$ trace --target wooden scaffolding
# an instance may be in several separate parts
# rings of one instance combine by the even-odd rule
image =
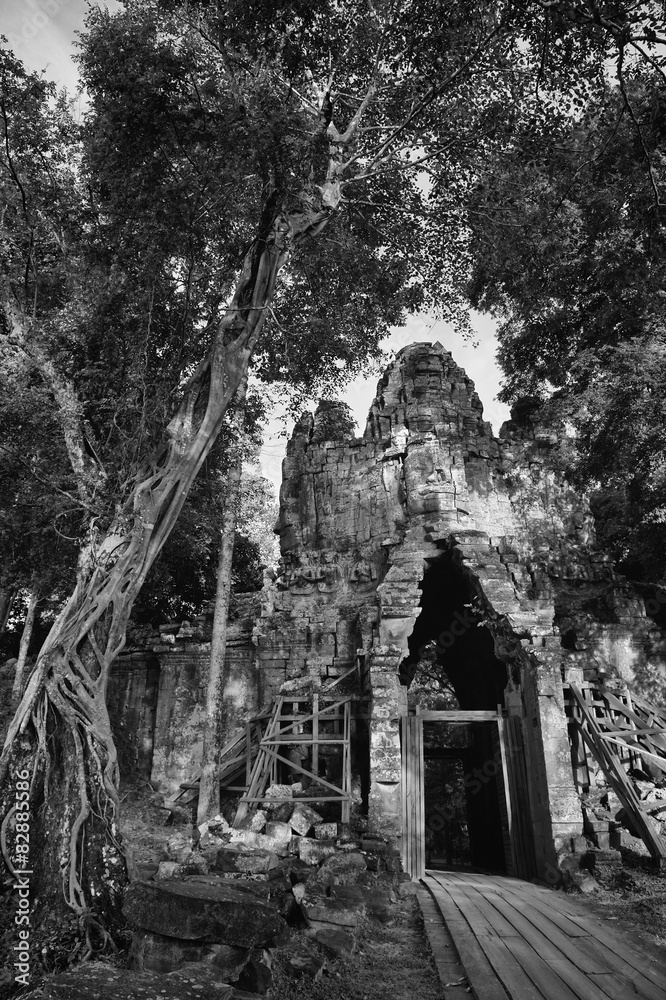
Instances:
[[[221,792],[232,793],[243,792],[247,789],[252,763],[256,757],[263,733],[271,716],[272,709],[268,709],[256,715],[245,723],[244,731],[236,734],[221,750],[219,779]],[[173,805],[194,809],[198,800],[201,774],[201,768],[198,768],[189,781],[180,784],[179,791],[172,801]]]
[[[601,769],[608,783],[622,804],[630,821],[652,856],[662,867],[666,862],[666,844],[658,832],[641,799],[630,772],[644,770],[646,761],[666,775],[666,716],[645,700],[629,693],[627,689],[613,691],[604,686],[568,684],[565,691],[575,781],[580,791],[587,791],[591,785],[590,764],[593,759]]]
[[[358,664],[318,691],[283,694],[276,697],[268,708],[245,723],[244,731],[237,734],[222,748],[220,760],[220,793],[243,793],[233,825],[240,826],[250,810],[266,800],[266,790],[272,784],[284,784],[287,775],[301,777],[305,783],[304,793],[298,795],[298,802],[340,802],[342,822],[349,822],[351,805],[352,742],[359,709],[368,699],[359,693],[342,693],[341,688],[362,682]],[[172,804],[194,809],[198,800],[201,769],[182,785]],[[339,748],[341,768],[338,781],[320,775],[320,765],[326,749]],[[270,795],[270,802],[292,801],[292,795]]]
[[[281,784],[281,771],[296,774],[307,782],[305,790],[311,789],[311,794],[299,794],[298,802],[339,802],[341,806],[341,822],[349,822],[351,805],[351,753],[352,707],[358,699],[357,695],[313,694],[307,695],[281,695],[274,701],[270,719],[261,739],[245,793],[241,799],[233,826],[240,827],[248,812],[266,799],[266,791],[269,785]],[[341,772],[339,784],[319,775],[320,752],[325,747],[339,747],[341,751]],[[292,795],[270,795],[270,802],[292,801]]]

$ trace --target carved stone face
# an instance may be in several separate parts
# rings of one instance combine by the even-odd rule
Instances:
[[[281,510],[279,515],[273,527],[273,532],[279,536],[280,542],[280,550],[282,555],[294,550],[298,544],[298,540],[297,535],[285,511]]]

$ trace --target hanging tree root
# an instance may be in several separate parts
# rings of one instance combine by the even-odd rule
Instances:
[[[126,877],[125,855],[117,834],[118,801],[118,761],[101,686],[91,679],[79,657],[59,658],[46,675],[36,699],[24,699],[12,723],[1,761],[0,780],[6,784],[11,761],[26,755],[25,740],[29,738],[31,824],[51,843],[54,835],[62,841],[57,852],[62,895],[65,903],[78,919],[81,941],[74,951],[81,960],[107,948],[118,950],[106,925],[117,905]],[[5,817],[1,827],[0,846],[9,871],[13,871],[7,838],[14,812],[12,807]],[[66,767],[55,756],[70,756]]]

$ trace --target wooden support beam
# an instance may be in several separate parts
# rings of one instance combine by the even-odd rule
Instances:
[[[623,805],[653,858],[662,863],[666,860],[666,845],[658,835],[652,824],[650,817],[645,812],[634,786],[629,778],[613,745],[616,741],[612,739],[604,739],[604,734],[596,719],[590,710],[583,695],[572,683],[569,687],[576,710],[579,716],[577,720],[581,737],[601,767],[608,781]],[[618,700],[621,711],[629,712]]]
[[[455,723],[475,722],[486,721],[495,721],[500,717],[497,712],[489,711],[477,711],[451,710],[447,711],[421,710],[418,714],[419,718],[424,721],[435,721]]]
[[[319,696],[315,693],[313,697],[312,741],[312,772],[318,776],[319,772]]]

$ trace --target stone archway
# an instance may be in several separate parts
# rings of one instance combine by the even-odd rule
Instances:
[[[420,786],[412,792],[422,799],[423,829],[414,832],[423,839],[422,851],[426,867],[475,867],[499,871],[514,870],[511,847],[509,787],[505,781],[497,720],[477,720],[474,713],[502,713],[508,677],[507,665],[496,656],[494,639],[485,621],[471,580],[453,558],[453,549],[449,546],[430,559],[420,584],[420,610],[408,640],[408,654],[400,665],[400,681],[419,690],[410,696],[410,709],[421,712],[420,755]],[[403,740],[403,770],[409,749]],[[440,713],[427,711],[439,708],[451,709]]]
[[[421,592],[420,611],[408,640],[409,654],[400,665],[400,680],[409,686],[419,664],[425,656],[432,667],[431,672],[446,675],[455,693],[459,709],[496,711],[498,705],[504,706],[504,694],[508,679],[506,664],[497,657],[493,635],[485,623],[471,583],[453,559],[452,550],[448,549],[432,560],[419,585]]]

